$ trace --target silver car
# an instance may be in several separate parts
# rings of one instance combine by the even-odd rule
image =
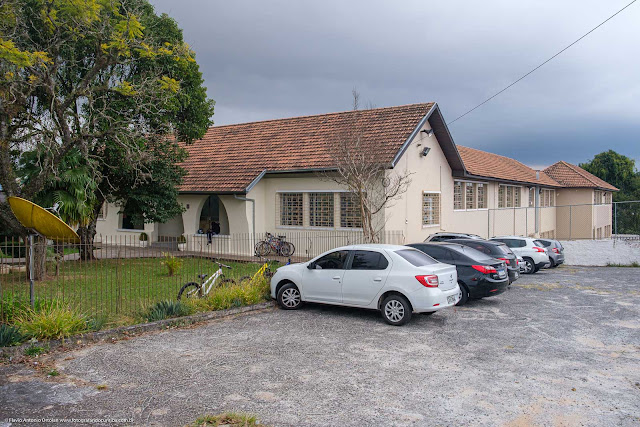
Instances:
[[[560,242],[556,240],[548,239],[536,239],[536,241],[540,242],[545,248],[550,259],[550,263],[549,268],[555,268],[565,262],[564,248]]]

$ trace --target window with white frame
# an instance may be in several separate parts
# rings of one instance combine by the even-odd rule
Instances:
[[[466,181],[454,181],[454,210],[462,210],[487,209],[487,185],[484,183],[478,183]]]
[[[439,225],[440,221],[440,193],[423,192],[422,209],[422,220],[423,226],[430,226]]]
[[[101,207],[98,213],[97,218],[99,220],[105,220],[107,216],[107,202],[104,202]]]
[[[308,197],[309,205],[309,226],[314,227],[334,227],[334,193],[309,193]]]
[[[610,192],[606,192],[605,195],[605,203],[607,204],[611,204],[612,202],[612,193]]]
[[[541,203],[542,207],[551,207],[555,206],[555,190],[544,189],[542,190],[541,199]]]
[[[529,207],[534,207],[535,205],[535,191],[536,191],[535,187],[531,187],[530,189],[529,187]]]
[[[362,219],[357,195],[353,193],[340,193],[340,226],[343,228],[362,228]]]
[[[475,199],[474,184],[470,182],[466,182],[465,185],[465,208],[468,209],[475,209],[475,204],[476,206]]]
[[[500,184],[498,188],[498,207],[503,208],[520,207],[521,199],[521,187],[517,186],[507,185]]]
[[[462,183],[462,182],[458,181],[454,181],[454,210],[459,210],[463,209]]]
[[[280,225],[285,226],[303,226],[304,212],[303,193],[280,193]]]
[[[596,190],[595,192],[594,190],[594,204],[600,204],[607,203],[606,200],[606,195],[604,192]]]
[[[477,208],[480,209],[486,209],[487,207],[487,196],[486,185],[482,183],[478,183],[477,185],[476,183],[477,201]]]

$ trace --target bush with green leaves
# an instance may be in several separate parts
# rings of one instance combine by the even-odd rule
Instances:
[[[251,305],[266,301],[270,299],[270,289],[268,279],[263,277],[253,281],[243,281],[242,283],[229,286],[223,286],[215,288],[204,298],[191,299],[187,300],[188,304],[194,307],[195,311],[213,311]]]
[[[164,253],[163,251],[164,261],[163,259],[162,264],[167,268],[168,276],[173,276],[179,272],[182,266],[183,262],[180,258],[175,257],[175,256],[168,252]]]
[[[59,339],[68,337],[72,335],[87,331],[87,318],[82,314],[58,301],[51,301],[35,309],[29,308],[17,316],[15,323],[19,325],[22,332],[31,337],[39,339]]]
[[[193,308],[179,301],[171,301],[167,300],[158,302],[149,308],[144,317],[149,322],[184,316],[191,314],[193,312]]]
[[[16,326],[5,324],[0,324],[0,347],[4,347],[11,346],[19,344],[27,338],[20,331]]]

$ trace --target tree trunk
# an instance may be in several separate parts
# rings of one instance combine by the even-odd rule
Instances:
[[[46,256],[47,240],[39,236],[34,236],[33,241],[33,260],[31,257],[30,246],[29,248],[30,242],[28,236],[23,236],[23,238],[26,243],[26,254],[25,258],[26,260],[27,278],[36,281],[43,280],[46,275]],[[31,267],[30,266],[33,261],[33,277],[30,276]]]
[[[78,234],[80,238],[80,245],[79,250],[80,256],[80,260],[85,261],[94,260],[96,259],[93,252],[94,250],[94,240],[96,233],[96,219],[94,219],[86,226],[82,226],[78,228]]]

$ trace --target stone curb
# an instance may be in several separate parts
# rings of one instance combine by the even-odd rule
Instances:
[[[47,353],[61,347],[67,349],[92,343],[104,342],[108,340],[114,340],[134,336],[141,333],[163,330],[172,327],[188,326],[193,324],[249,312],[266,309],[274,306],[274,302],[270,301],[253,305],[217,311],[206,312],[178,318],[165,319],[159,321],[127,326],[101,331],[85,333],[58,340],[38,341],[37,346],[48,347]],[[28,342],[18,346],[8,347],[0,347],[0,358],[8,358],[16,356],[23,356],[25,350],[34,344]]]

